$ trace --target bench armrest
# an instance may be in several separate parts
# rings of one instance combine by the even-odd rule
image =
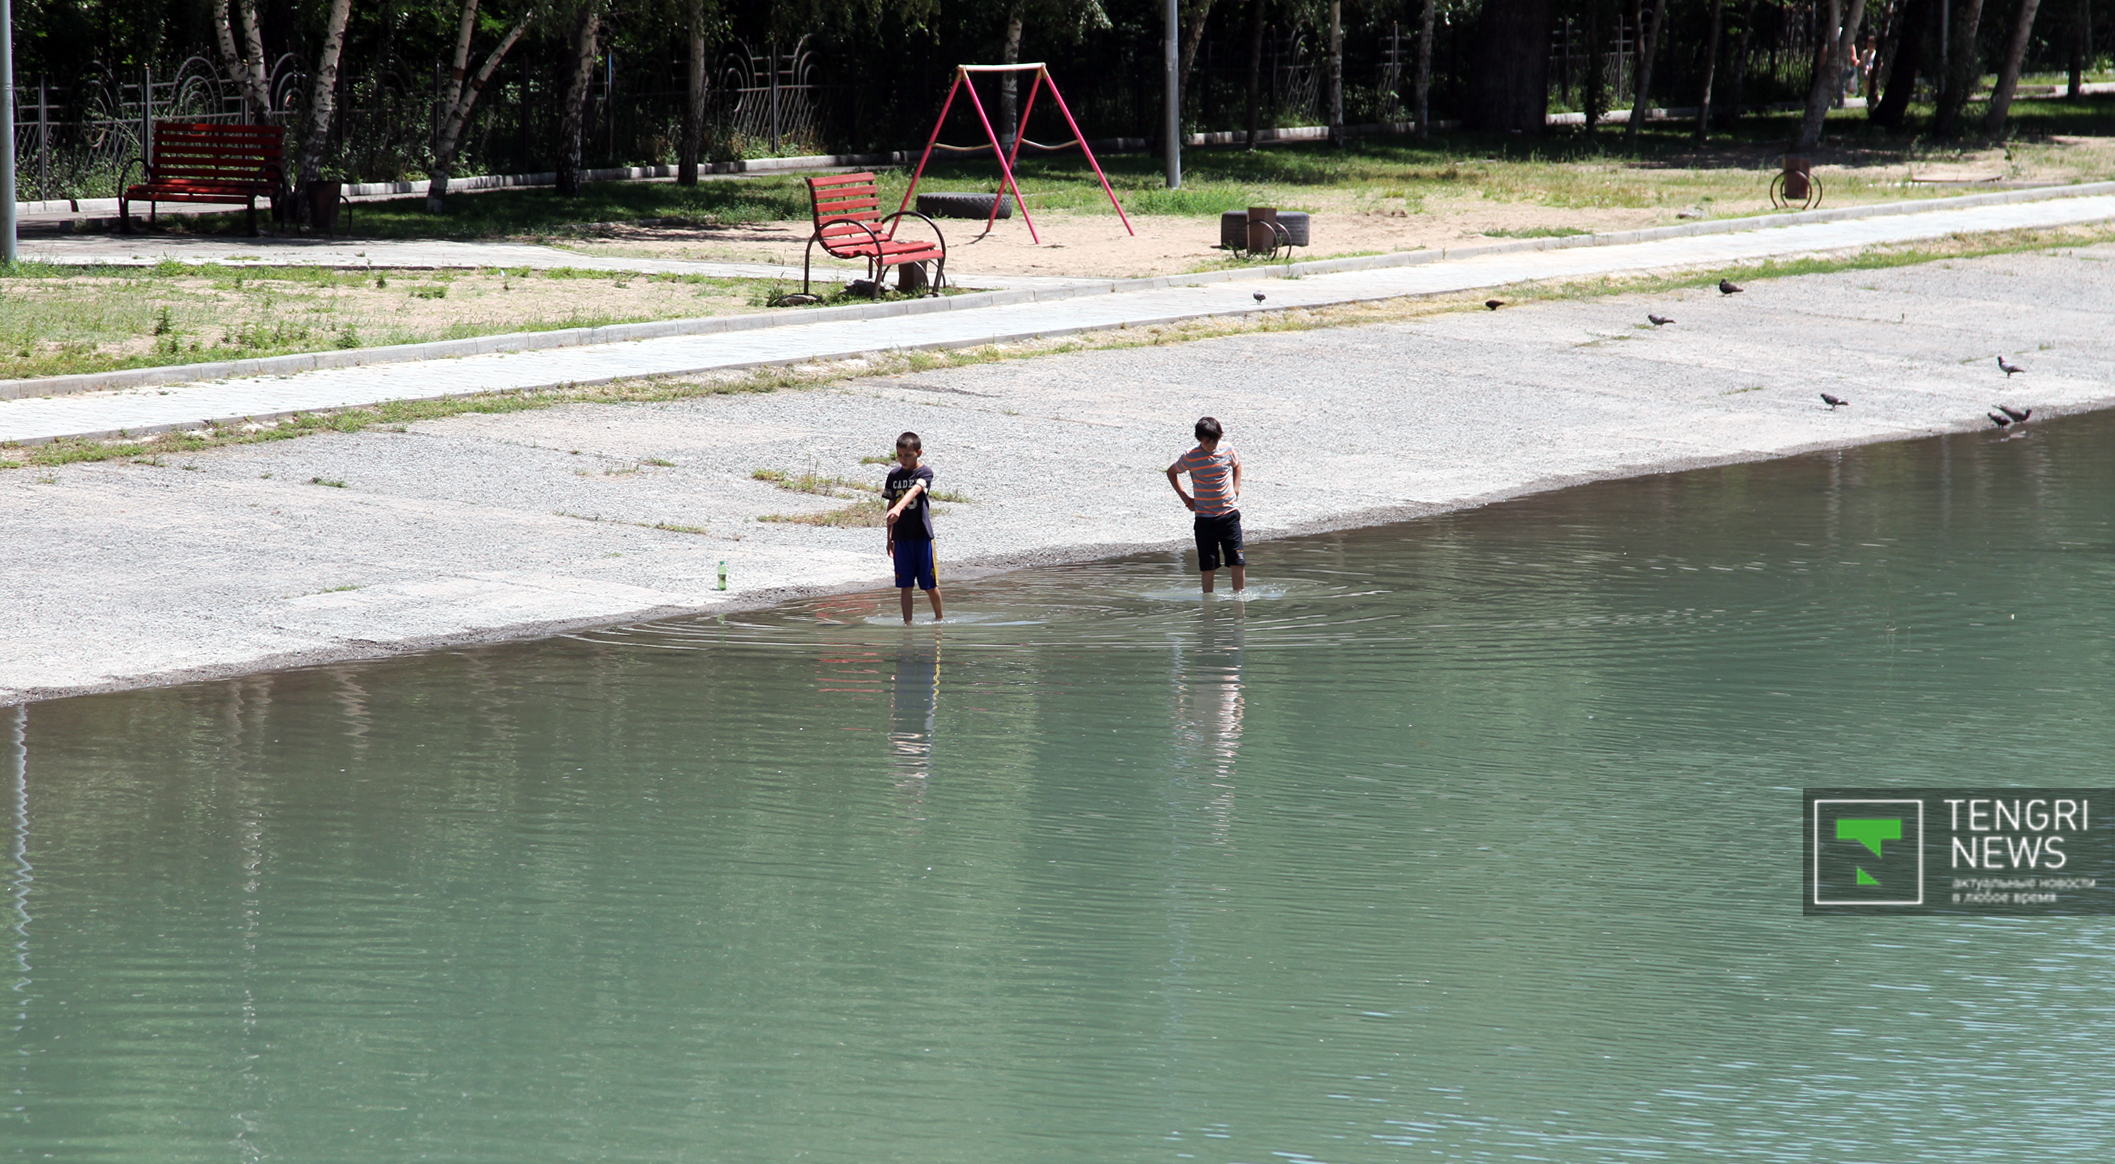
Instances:
[[[827,252],[830,248],[830,243],[823,239],[822,233],[825,227],[839,223],[851,223],[859,227],[868,234],[872,245],[878,250],[883,236],[871,225],[863,219],[847,216],[843,216],[817,221],[810,242],[822,241]]]
[[[943,255],[946,253],[946,245],[943,232],[931,218],[915,210],[904,210],[888,216],[880,220],[884,224],[895,222],[906,217],[917,217],[933,231],[939,244],[939,248]],[[893,226],[888,232],[888,237],[893,239],[894,231]]]

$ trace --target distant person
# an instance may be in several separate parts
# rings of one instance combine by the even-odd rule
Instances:
[[[1230,569],[1234,591],[1238,594],[1245,589],[1245,564],[1241,516],[1237,507],[1243,470],[1237,450],[1222,442],[1223,428],[1216,419],[1207,415],[1195,423],[1194,434],[1199,443],[1165,470],[1170,483],[1187,508],[1195,514],[1194,526],[1203,594],[1213,593],[1216,570],[1223,564]],[[1189,472],[1195,496],[1184,493],[1178,476]]]
[[[930,493],[934,472],[921,464],[922,442],[917,433],[906,431],[898,437],[895,449],[898,465],[888,473],[883,496],[890,506],[884,518],[887,529],[887,549],[894,562],[895,580],[900,592],[903,622],[910,625],[913,615],[913,587],[923,589],[931,603],[935,622],[943,620],[942,597],[937,587],[930,508]]]

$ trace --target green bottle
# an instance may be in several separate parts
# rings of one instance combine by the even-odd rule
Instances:
[[[718,566],[717,590],[724,591],[727,589],[727,572],[725,560],[720,560]]]

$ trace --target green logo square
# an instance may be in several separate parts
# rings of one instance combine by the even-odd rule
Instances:
[[[1812,904],[1819,906],[1918,906],[1924,904],[1924,800],[1913,798],[1865,799],[1815,799],[1812,803]]]

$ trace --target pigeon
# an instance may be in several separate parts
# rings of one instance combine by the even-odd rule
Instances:
[[[1494,311],[1505,305],[1505,301],[1493,298],[1486,300],[1484,304],[1489,310]]]
[[[1655,314],[1648,314],[1648,319],[1655,328],[1676,322],[1673,319]]]
[[[2025,422],[2032,414],[2033,409],[2019,409],[1998,403],[1994,407],[2015,422]]]
[[[1840,406],[1848,406],[1851,402],[1822,391],[1820,398],[1827,404],[1831,411]]]
[[[2002,355],[1997,356],[1997,362],[2000,368],[2005,372],[2009,379],[2012,375],[2025,371],[2024,367],[2008,363]]]
[[[1253,299],[1259,304],[1265,301],[1266,297],[1266,293],[1259,291],[1252,292]]]
[[[1998,412],[1991,412],[1986,414],[1998,428],[2003,429],[2013,422],[2008,416]]]
[[[1742,292],[1744,288],[1723,278],[1719,281],[1718,288],[1724,296]]]

